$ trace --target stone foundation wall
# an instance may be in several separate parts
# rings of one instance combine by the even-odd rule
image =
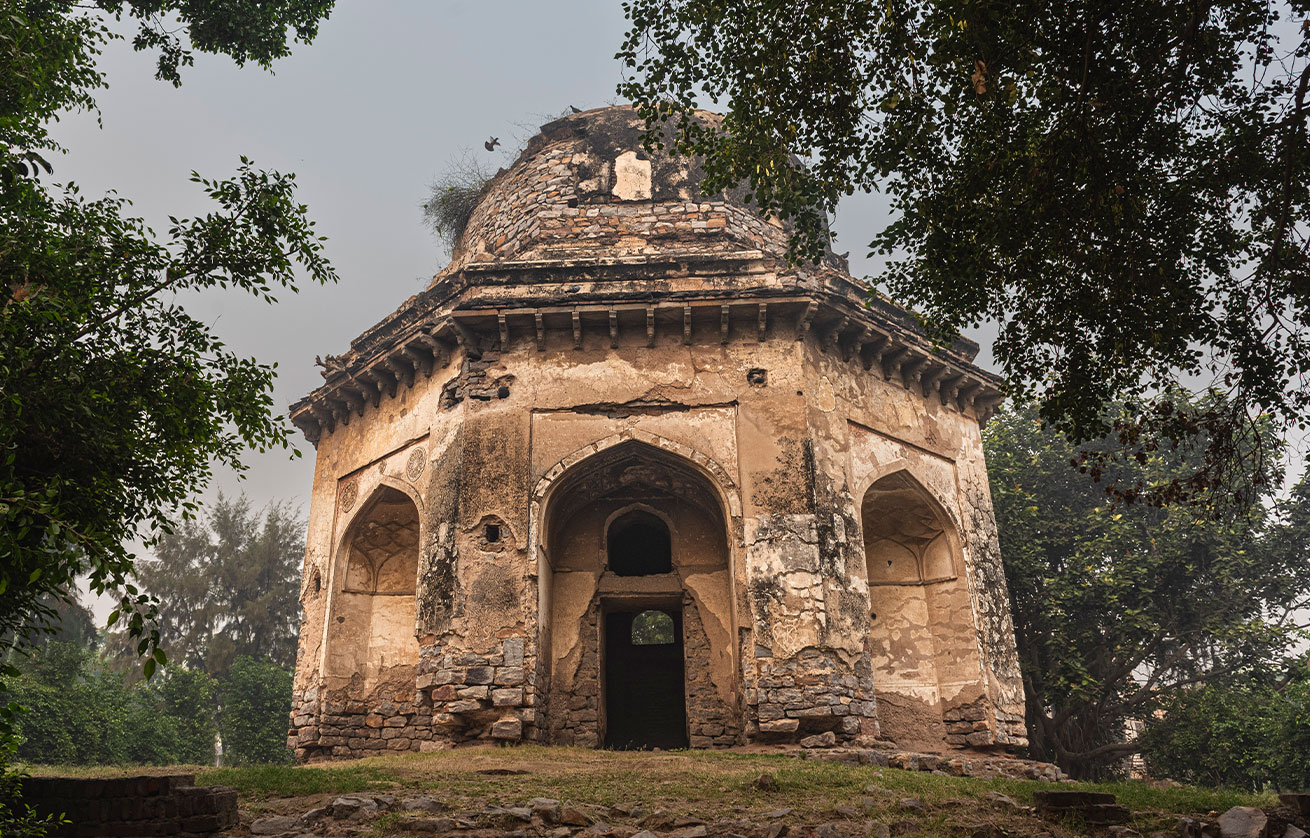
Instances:
[[[690,746],[694,748],[723,747],[744,743],[741,709],[724,701],[719,688],[714,682],[710,659],[711,649],[701,621],[698,607],[693,603],[686,603],[682,609],[687,711]]]
[[[868,654],[861,656],[852,668],[831,654],[810,648],[803,650],[792,658],[782,661],[769,657],[757,657],[757,674],[753,694],[759,733],[764,740],[788,740],[831,730],[840,741],[852,741],[858,736],[877,736],[876,703],[871,689],[872,677]]]
[[[412,679],[401,682],[393,681],[379,686],[368,697],[356,698],[357,692],[348,687],[325,692],[321,707],[310,707],[314,703],[301,696],[299,702],[293,694],[293,719],[295,734],[289,742],[299,759],[354,758],[397,751],[422,750],[424,743],[433,739],[433,710],[417,701]]]
[[[574,690],[567,692],[563,690],[552,690],[549,712],[550,724],[549,743],[594,748],[600,745],[600,695],[601,661],[599,651],[599,631],[600,611],[598,603],[593,600],[580,626],[577,645],[578,665],[573,677]]]
[[[101,836],[194,836],[211,835],[234,826],[238,823],[237,790],[224,786],[194,787],[194,774],[125,778],[97,779],[50,777],[26,777],[22,779],[22,801],[44,815],[62,813],[69,822],[50,832],[51,836],[75,836],[79,838],[97,838]]]
[[[537,710],[539,703],[536,658],[524,637],[505,638],[493,652],[485,654],[466,653],[436,641],[422,648],[417,688],[430,713],[434,739],[451,744],[478,739],[513,741],[537,739]]]

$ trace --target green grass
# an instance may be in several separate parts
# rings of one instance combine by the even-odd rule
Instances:
[[[379,757],[342,764],[299,766],[256,766],[200,770],[199,783],[235,786],[246,799],[267,799],[374,790],[436,791],[455,806],[523,802],[534,797],[549,797],[572,803],[611,806],[621,804],[671,808],[704,817],[721,816],[726,811],[745,813],[785,807],[818,814],[858,802],[872,785],[879,800],[890,806],[902,797],[916,797],[933,806],[959,800],[985,800],[991,792],[1001,792],[1022,803],[1031,803],[1036,789],[1053,788],[1109,791],[1134,811],[1181,814],[1222,811],[1234,805],[1274,805],[1275,797],[1190,787],[1154,788],[1138,781],[1101,784],[1058,784],[1011,780],[964,778],[764,754],[699,752],[623,753],[525,745],[517,748],[473,749]],[[772,774],[779,789],[764,792],[755,786],[757,776]],[[492,776],[477,772],[497,768],[525,769],[527,774]]]
[[[946,838],[969,833],[982,823],[1011,836],[1047,832],[1054,838],[1074,838],[1087,832],[1076,823],[1051,823],[989,798],[995,791],[1028,805],[1037,790],[1051,788],[1108,791],[1134,812],[1132,826],[1144,835],[1157,831],[1175,832],[1177,816],[1221,812],[1234,805],[1274,806],[1275,796],[1189,787],[1155,788],[1141,782],[1062,784],[1013,780],[966,778],[791,757],[776,753],[710,752],[614,752],[528,745],[504,748],[467,748],[424,754],[398,754],[347,762],[299,766],[248,766],[218,769],[189,766],[169,769],[109,768],[70,771],[44,766],[39,772],[102,775],[196,771],[199,784],[236,786],[247,814],[299,814],[342,793],[373,791],[432,795],[450,809],[484,826],[513,827],[479,811],[489,805],[517,805],[539,796],[583,806],[635,806],[718,821],[752,821],[771,810],[790,809],[786,822],[815,824],[833,821],[878,821],[891,826],[907,820],[917,829],[916,838]],[[407,815],[388,812],[364,825],[375,837],[410,834]],[[762,791],[756,780],[767,773],[777,788]],[[904,797],[922,800],[922,809],[901,806]],[[510,768],[527,773],[496,775],[480,772]],[[636,819],[618,819],[633,826]]]
[[[328,793],[340,794],[390,788],[396,785],[393,776],[378,767],[359,765],[331,768],[271,765],[254,765],[204,770],[197,778],[198,785],[221,785],[236,787],[241,795],[259,798],[276,797],[298,797]]]

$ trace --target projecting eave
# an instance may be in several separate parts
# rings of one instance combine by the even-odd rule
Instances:
[[[874,295],[845,273],[825,268],[811,273],[779,272],[777,261],[755,250],[730,253],[491,263],[469,266],[439,281],[351,343],[348,353],[327,358],[323,385],[291,407],[291,419],[313,443],[322,435],[442,368],[457,351],[471,357],[521,341],[538,351],[601,345],[653,345],[673,334],[685,344],[813,340],[820,349],[881,378],[938,399],[943,406],[985,420],[1003,397],[1000,378],[971,364],[979,346],[961,337],[950,347],[934,347],[911,311]]]

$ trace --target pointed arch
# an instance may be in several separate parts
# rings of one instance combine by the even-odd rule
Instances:
[[[861,517],[866,559],[866,579],[870,585],[901,584],[925,584],[959,577],[962,571],[962,544],[956,525],[942,503],[906,469],[898,469],[875,480],[865,489],[861,502]]]
[[[561,459],[545,471],[533,489],[531,504],[531,525],[529,533],[529,555],[538,555],[540,546],[546,542],[545,524],[541,515],[566,474],[576,474],[574,467],[602,453],[618,454],[624,449],[636,450],[651,449],[651,454],[657,456],[663,453],[675,455],[672,459],[703,476],[716,491],[717,501],[735,546],[740,546],[742,535],[742,503],[739,489],[727,470],[711,457],[686,445],[655,434],[634,429],[629,429],[581,447]]]
[[[733,570],[740,557],[741,503],[737,486],[723,467],[700,451],[656,435],[629,430],[582,447],[547,469],[532,491],[528,543],[538,567],[538,595],[540,648],[550,651],[544,682],[548,741],[587,746],[649,736],[648,745],[663,742],[668,731],[655,732],[657,714],[646,718],[623,702],[622,684],[649,681],[662,706],[681,719],[676,740],[699,747],[719,739],[734,741],[741,728],[737,651],[737,597]],[[619,624],[647,608],[665,609],[688,640],[660,652],[671,658],[640,678],[622,667],[635,665],[644,655],[615,640]],[[628,521],[646,533],[619,544],[613,538]],[[657,539],[659,556],[647,555]]]
[[[350,683],[365,695],[380,681],[393,675],[397,669],[417,666],[418,646],[414,631],[416,594],[420,547],[423,537],[422,501],[408,484],[384,476],[378,481],[343,531],[333,558],[324,671],[337,684],[362,674],[362,684]]]

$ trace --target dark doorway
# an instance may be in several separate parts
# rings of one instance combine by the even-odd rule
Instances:
[[[680,610],[655,610],[608,612],[605,617],[606,747],[618,749],[683,748],[688,746],[684,683],[683,638]]]

